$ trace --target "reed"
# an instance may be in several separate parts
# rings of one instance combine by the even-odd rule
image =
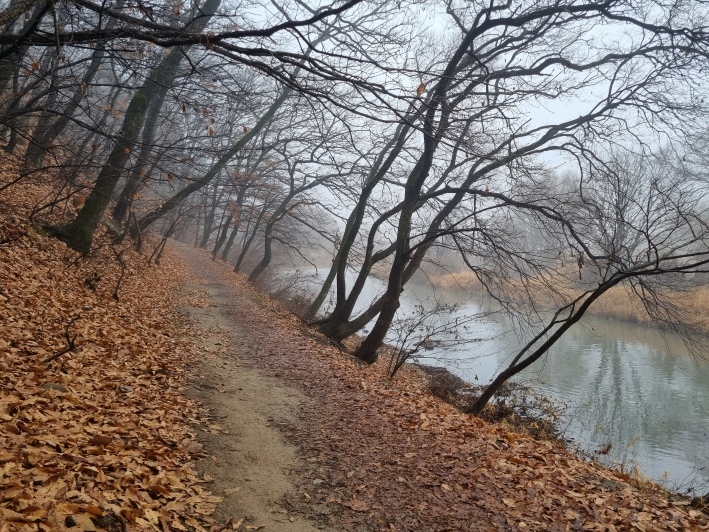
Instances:
[[[496,287],[503,291],[505,300],[517,305],[532,305],[536,311],[553,311],[580,294],[582,289],[574,278],[575,272],[561,272],[557,277],[550,279],[539,278],[511,279],[496,283]],[[663,313],[667,316],[670,312],[681,327],[696,333],[709,335],[709,288],[695,287],[683,289],[665,290],[658,292],[658,300],[672,310]],[[646,325],[658,325],[658,321],[650,315],[640,299],[629,286],[619,285],[608,290],[588,311],[589,315],[616,319]],[[467,271],[460,271],[438,275],[427,275],[429,280],[435,287],[444,291],[464,289],[481,296],[484,287],[474,273]],[[658,313],[663,314],[662,309],[658,308]]]

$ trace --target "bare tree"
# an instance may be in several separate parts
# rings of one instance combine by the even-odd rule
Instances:
[[[387,242],[385,232],[374,238],[372,233],[393,223],[397,235],[368,257],[392,256],[386,293],[360,316],[378,315],[377,323],[355,354],[371,363],[392,321],[406,282],[435,240],[447,235],[455,237],[464,253],[479,257],[468,263],[495,296],[491,280],[514,275],[543,277],[557,268],[549,253],[520,249],[510,233],[515,213],[523,211],[537,220],[549,239],[571,251],[576,261],[603,261],[614,254],[600,253],[563,206],[564,196],[553,197],[549,190],[535,185],[545,173],[542,155],[564,154],[583,168],[582,180],[595,179],[592,170],[603,165],[603,155],[611,147],[633,142],[649,153],[655,138],[664,137],[680,144],[707,110],[689,91],[666,91],[668,85],[698,87],[707,58],[707,37],[702,20],[657,7],[646,12],[619,2],[494,5],[448,4],[448,14],[462,36],[438,72],[429,71],[428,94],[420,103],[413,122],[421,133],[417,156],[406,177],[399,184],[398,202],[372,224],[368,241],[373,248],[379,240]],[[647,251],[656,258],[607,274],[600,288],[572,301],[572,316],[620,281],[676,271],[668,266],[687,251],[687,243],[664,254]],[[676,210],[674,235],[686,219],[694,256],[682,269],[702,268],[704,253],[703,231],[693,225],[700,217],[690,212],[691,202]],[[572,116],[529,118],[533,110],[575,97],[587,101],[594,89],[601,95]],[[327,316],[320,330],[336,338],[349,334],[369,320],[351,319],[347,314]],[[593,36],[600,24],[611,24],[636,37],[609,44]],[[496,259],[496,268],[485,270],[476,265],[485,256]],[[649,225],[654,203],[642,210]],[[622,208],[616,196],[613,208]],[[657,246],[656,237],[645,239]],[[595,205],[605,211],[611,205]]]
[[[69,0],[61,4],[15,0],[0,15],[5,30],[0,40],[0,91],[9,146],[29,144],[28,159],[46,164],[47,155],[59,165],[73,160],[72,187],[92,190],[77,217],[55,233],[84,254],[91,248],[94,231],[120,184],[124,183],[113,216],[123,224],[128,214],[138,235],[180,205],[195,206],[195,243],[225,248],[225,257],[239,237],[238,270],[248,254],[261,257],[250,276],[254,281],[270,265],[273,245],[288,248],[288,237],[321,229],[308,220],[325,212],[341,224],[330,271],[308,314],[314,317],[335,284],[335,306],[316,322],[321,331],[338,342],[377,318],[355,355],[372,363],[391,325],[408,282],[439,243],[455,249],[493,299],[535,331],[530,344],[490,388],[537,360],[601,295],[620,283],[629,285],[651,313],[669,326],[679,323],[659,284],[704,271],[706,249],[701,182],[678,160],[666,156],[661,177],[643,159],[663,149],[693,158],[691,138],[706,124],[707,107],[702,98],[709,70],[709,12],[700,0],[666,3],[613,0],[429,1],[437,20],[429,29],[419,22],[414,3],[355,0],[312,6],[301,0],[288,2],[249,0],[238,10],[227,0],[161,6]],[[387,275],[386,292],[356,315],[364,284],[375,268]],[[559,188],[550,179],[559,163],[573,168],[570,186]],[[554,304],[552,320],[535,301],[537,291],[545,291]],[[61,137],[76,140],[35,156],[61,128]],[[351,288],[346,283],[348,270],[357,270]],[[249,14],[267,6],[269,18]],[[636,154],[625,159],[617,155],[624,150]],[[534,245],[523,240],[533,232]]]

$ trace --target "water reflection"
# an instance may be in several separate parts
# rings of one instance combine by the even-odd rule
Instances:
[[[602,458],[610,463],[635,461],[645,475],[658,480],[666,480],[670,486],[686,485],[692,480],[700,484],[709,484],[709,440],[706,435],[709,422],[709,364],[692,359],[683,343],[678,338],[664,338],[658,332],[646,327],[589,317],[570,330],[544,358],[526,370],[521,377],[537,385],[543,392],[568,406],[568,433],[584,450],[593,451],[611,443],[611,452]],[[462,347],[441,357],[452,370],[468,380],[475,375],[481,382],[488,382],[499,368],[508,364],[511,356],[522,344],[512,332],[486,343],[489,354],[466,360]],[[496,333],[506,325],[491,321],[487,325]]]
[[[550,395],[568,402],[572,412],[576,411],[571,427],[575,437],[587,448],[597,448],[608,442],[613,444],[612,457],[620,459],[635,458],[644,472],[652,478],[659,479],[665,476],[674,483],[681,483],[696,471],[705,481],[709,481],[709,442],[705,434],[709,417],[709,364],[703,363],[695,364],[678,338],[664,338],[652,329],[625,323],[599,319],[586,319],[555,347],[540,370],[531,372]]]

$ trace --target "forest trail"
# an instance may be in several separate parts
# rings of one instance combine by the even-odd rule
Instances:
[[[393,382],[386,378],[386,362],[365,366],[334,348],[231,271],[229,264],[211,261],[208,253],[177,243],[174,248],[198,278],[183,287],[188,300],[203,302],[187,310],[200,330],[204,354],[191,394],[208,406],[221,430],[199,436],[212,457],[199,464],[213,481],[212,491],[225,499],[215,515],[219,522],[241,523],[239,530],[333,530],[358,531],[617,530],[708,530],[709,522],[704,514],[687,507],[687,501],[669,501],[652,484],[636,482],[626,474],[583,461],[553,443],[533,439],[460,413],[431,395],[421,374],[413,368],[404,368]]]
[[[193,326],[206,332],[198,341],[206,355],[196,370],[198,375],[189,387],[188,395],[202,402],[210,411],[221,430],[215,433],[204,432],[198,437],[211,457],[198,463],[198,469],[213,479],[212,491],[223,499],[214,516],[221,522],[229,521],[239,529],[257,529],[308,532],[318,530],[317,526],[308,520],[288,514],[280,500],[295,488],[290,476],[291,471],[296,465],[296,447],[284,441],[275,425],[296,422],[296,413],[302,409],[305,399],[302,393],[255,367],[251,360],[260,355],[243,341],[250,333],[230,311],[235,308],[247,308],[252,304],[247,295],[225,284],[223,273],[205,263],[206,257],[189,246],[177,244],[177,251],[196,275],[201,276],[203,282],[183,285],[186,292],[200,291],[210,303],[206,306],[185,306]]]

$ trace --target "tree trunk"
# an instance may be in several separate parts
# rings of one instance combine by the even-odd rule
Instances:
[[[282,92],[261,117],[251,130],[250,130],[233,145],[201,179],[196,180],[179,191],[159,207],[151,211],[141,218],[140,223],[141,230],[145,230],[153,223],[191,194],[207,185],[226,165],[240,151],[265,128],[275,115],[278,110],[294,91],[291,87],[284,87]],[[316,45],[330,37],[330,32],[326,31],[311,44]],[[297,77],[301,68],[296,68],[292,75]],[[310,56],[310,51],[306,51],[306,56]]]
[[[150,164],[149,160],[159,116],[169,88],[171,87],[179,72],[179,65],[183,58],[186,51],[173,47],[157,68],[158,72],[158,78],[161,82],[156,91],[152,96],[151,104],[146,118],[141,143],[140,153],[138,157],[138,164],[129,176],[119,196],[112,213],[112,218],[121,224],[127,218],[129,209],[135,195],[142,186]]]
[[[19,105],[23,96],[17,89],[18,81],[25,76],[21,63],[30,47],[23,44],[26,38],[35,32],[49,8],[49,2],[34,0],[11,0],[10,5],[0,13],[0,24],[5,32],[11,29],[22,14],[32,10],[21,30],[22,37],[12,44],[0,48],[0,96],[8,93],[11,82],[13,86],[13,99],[0,98],[0,124],[2,128],[0,132],[0,138],[7,138],[4,148],[8,153],[14,153],[18,145],[21,135],[17,132],[25,129],[25,119],[16,116],[12,121],[8,116],[10,108],[14,105]]]
[[[220,233],[219,233],[213,250],[212,257],[212,261],[216,260],[216,257],[219,251],[226,240],[233,217],[231,213],[227,218],[221,229]]]
[[[239,224],[237,221],[234,225],[224,248],[221,255],[221,259],[224,261],[227,261],[231,250],[238,234],[239,230]]]
[[[197,206],[197,222],[195,228],[195,230],[194,247],[198,247],[200,231],[201,220],[203,207],[203,203]]]
[[[395,256],[390,273],[382,310],[373,329],[355,352],[355,356],[369,363],[376,361],[378,349],[382,344],[399,305],[399,298],[405,282],[405,273],[413,271],[405,266],[410,258],[410,239],[412,218],[417,206],[422,188],[433,164],[434,153],[449,125],[450,110],[443,104],[459,64],[472,60],[467,57],[467,51],[474,38],[475,32],[471,29],[464,37],[457,50],[449,60],[446,67],[423,108],[425,114],[423,118],[423,150],[416,164],[412,170],[406,182],[397,231]],[[437,123],[436,115],[440,110]]]
[[[26,164],[30,167],[34,167],[38,168],[42,166],[48,146],[63,132],[76,112],[84,96],[87,89],[98,70],[106,55],[104,49],[101,47],[95,50],[90,64],[83,78],[82,82],[75,90],[70,100],[58,118],[53,121],[48,128],[41,120],[40,122],[43,127],[36,128],[36,136],[30,142],[25,156]]]
[[[244,186],[239,188],[235,205],[234,226],[224,247],[221,258],[224,262],[228,260],[229,253],[233,245],[238,234],[241,223],[241,219],[244,201],[247,188],[248,187]]]
[[[249,283],[254,284],[270,263],[272,256],[272,236],[275,223],[269,223],[266,225],[264,240],[264,250],[262,259],[252,271],[248,278]]]
[[[161,88],[160,76],[162,63],[173,56],[169,54],[160,64],[151,71],[142,86],[135,92],[126,111],[121,130],[106,163],[100,172],[93,190],[87,199],[82,209],[72,223],[55,231],[59,237],[74,249],[84,254],[90,251],[94,232],[102,216],[112,197],[115,188],[123,172],[124,167],[135,147],[137,139],[144,123],[149,106],[160,92]],[[208,15],[213,15],[222,0],[207,0],[203,8]],[[199,20],[200,28],[210,18],[208,16]]]
[[[580,320],[591,305],[605,292],[625,279],[625,274],[612,278],[600,285],[581,304],[575,312],[572,305],[571,310],[571,315],[562,321],[559,327],[535,351],[525,358],[520,359],[524,351],[517,356],[511,364],[496,377],[470,407],[466,409],[467,413],[479,415],[490,400],[506,381],[526,368],[543,356],[572,326]],[[531,345],[545,336],[554,322],[536,337]]]
[[[354,319],[350,321],[344,320],[330,321],[318,327],[318,331],[325,335],[331,340],[338,343],[347,338],[355,334],[364,327],[381,312],[385,302],[384,295],[370,305],[367,309]]]
[[[253,241],[256,236],[266,211],[266,205],[261,210],[257,219],[254,223],[253,229],[248,237],[245,235],[249,234],[249,228],[250,220],[247,226],[244,236],[244,242],[240,253],[234,267],[233,271],[237,273],[240,271],[241,265]]]
[[[338,249],[335,256],[329,273],[318,294],[312,302],[306,314],[305,319],[313,319],[325,300],[335,279],[337,280],[336,305],[333,312],[337,312],[345,304],[346,294],[346,285],[345,278],[347,265],[350,252],[362,223],[369,199],[375,187],[386,174],[400,153],[406,139],[407,135],[411,128],[410,124],[406,123],[399,126],[394,136],[380,153],[370,173],[356,205],[349,217]],[[345,320],[350,318],[351,309],[346,313]],[[383,158],[388,154],[385,161]]]
[[[290,202],[299,193],[314,186],[314,183],[299,189],[291,189],[290,193],[285,197],[271,215],[266,225],[264,233],[264,252],[261,260],[252,271],[248,278],[249,282],[254,283],[270,264],[272,257],[273,233],[276,223],[281,220],[286,213]]]
[[[389,276],[387,288],[383,298],[383,306],[374,327],[353,355],[371,364],[377,360],[377,351],[382,344],[400,304],[399,298],[403,288],[402,282],[406,265],[409,255],[409,243],[411,228],[411,222],[414,210],[415,198],[411,198],[403,200],[409,203],[401,212],[397,231],[396,252]]]
[[[205,215],[203,232],[199,247],[202,249],[206,249],[210,238],[215,229],[214,222],[218,203],[224,192],[222,188],[215,185],[214,188],[211,201],[209,203],[210,205],[207,211],[205,204]]]
[[[89,253],[93,239],[93,235],[102,215],[110,200],[116,185],[122,174],[125,165],[129,157],[142,126],[144,117],[150,102],[149,92],[144,84],[134,95],[126,111],[125,117],[121,131],[113,148],[97,179],[93,189],[75,220],[67,226],[58,229],[57,236],[64,241],[72,248],[84,254]]]
[[[5,31],[9,30],[7,24],[14,25],[13,21],[17,19],[22,13],[32,9],[32,13],[23,25],[21,32],[24,38],[27,37],[35,31],[48,9],[48,2],[36,0],[16,0],[11,2],[9,7],[0,14],[0,25],[4,26]],[[19,65],[22,58],[29,48],[28,46],[22,44],[23,38],[21,41],[9,46],[5,46],[0,49],[0,94],[6,91],[9,84],[16,72],[20,69]],[[0,108],[0,117],[3,114]]]

